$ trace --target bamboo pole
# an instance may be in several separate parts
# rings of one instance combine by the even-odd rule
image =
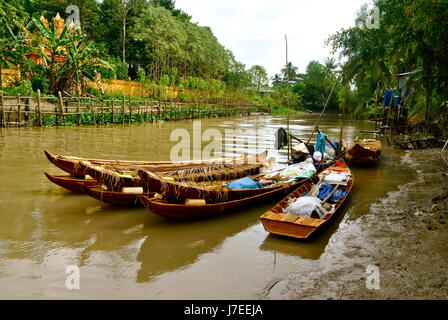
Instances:
[[[62,93],[59,91],[58,90],[59,111],[62,117],[64,115],[63,104]]]
[[[3,91],[0,91],[0,99],[1,115],[2,117],[1,122],[1,126],[4,127],[6,126],[5,112],[4,107],[4,102]],[[1,73],[1,69],[0,71]]]
[[[128,124],[131,124],[132,120],[132,106],[131,99],[131,95],[129,95],[129,115]]]
[[[90,104],[92,112],[93,124],[94,125],[96,125],[96,114],[94,105],[93,100],[94,99],[90,99]]]
[[[112,99],[111,106],[111,123],[114,124],[114,113],[115,101],[116,100]]]
[[[78,112],[77,119],[77,125],[80,126],[81,124],[81,99],[79,95],[78,94],[77,105],[77,114]]]
[[[291,143],[291,139],[289,138],[290,132],[290,74],[288,62],[288,41],[287,36],[285,33],[286,53],[286,67],[287,71],[288,87],[287,108],[287,126],[288,142],[287,159],[287,163],[289,164],[291,157],[291,148],[292,144]]]
[[[161,101],[160,96],[159,94],[158,109],[158,120],[160,120],[161,114]]]
[[[38,124],[41,128],[42,126],[41,107],[41,93],[39,89],[37,91],[37,116]]]
[[[104,104],[105,102],[103,98],[101,100],[101,124],[104,125],[105,123],[104,107],[106,106]]]
[[[123,97],[122,113],[122,123],[124,126],[125,120],[125,105],[126,101],[125,94],[124,92]]]
[[[20,94],[17,94],[17,107],[18,105],[17,112],[17,123],[20,127],[21,123],[21,99]]]

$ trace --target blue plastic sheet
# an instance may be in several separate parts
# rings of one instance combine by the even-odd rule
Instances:
[[[330,184],[324,184],[320,187],[318,197],[321,201],[328,197],[329,194],[333,191],[334,187]],[[339,189],[335,191],[335,192],[332,196],[329,201],[331,202],[335,202],[343,198],[344,198],[347,193],[345,190]]]
[[[263,186],[258,182],[249,177],[245,177],[245,178],[230,182],[227,186],[228,188],[232,190],[247,189],[256,189],[263,188]]]

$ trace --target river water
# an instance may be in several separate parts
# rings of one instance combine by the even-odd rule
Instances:
[[[261,297],[276,279],[303,272],[318,272],[323,264],[332,264],[332,259],[321,260],[323,253],[338,244],[338,228],[366,214],[372,204],[412,179],[415,170],[402,164],[404,153],[385,144],[381,165],[371,168],[353,168],[355,183],[351,197],[329,226],[310,241],[298,241],[272,236],[265,232],[259,220],[260,215],[274,205],[276,200],[229,214],[198,221],[173,221],[155,215],[144,209],[123,209],[104,204],[85,195],[71,193],[49,182],[42,171],[59,174],[59,170],[49,163],[42,151],[46,149],[54,153],[75,155],[84,157],[147,160],[169,160],[172,147],[177,143],[169,140],[174,129],[184,128],[193,136],[193,121],[181,121],[154,124],[102,127],[16,128],[0,129],[0,298],[46,299],[51,298],[84,299],[251,299]],[[237,152],[243,150],[246,140],[253,152],[261,152],[249,143],[256,140],[255,132],[274,157],[281,163],[286,160],[286,151],[274,151],[275,130],[286,125],[285,117],[263,116],[201,120],[201,131],[216,129],[223,134],[223,156],[232,155],[227,146],[232,145]],[[306,139],[310,134],[317,119],[316,115],[307,114],[293,117],[290,128],[295,135]],[[366,121],[345,121],[344,140],[351,141],[362,136],[359,130],[373,130],[373,124]],[[322,118],[320,129],[336,141],[339,136],[341,120],[335,115]],[[66,289],[66,267],[73,264],[80,268],[80,290]],[[225,129],[242,129],[237,138],[225,136]]]

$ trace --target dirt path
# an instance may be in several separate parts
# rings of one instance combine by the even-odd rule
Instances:
[[[439,150],[425,150],[423,151],[409,151],[403,159],[403,165],[414,168],[416,180],[406,185],[400,186],[399,191],[390,192],[386,198],[378,200],[370,209],[370,213],[354,221],[341,224],[335,238],[335,243],[321,256],[319,269],[315,273],[291,275],[276,284],[263,298],[272,299],[448,299],[448,165],[443,161]],[[377,266],[379,270],[379,289],[367,289],[366,282],[371,279],[367,271],[368,266]]]

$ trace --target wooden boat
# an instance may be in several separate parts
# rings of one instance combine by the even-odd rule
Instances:
[[[280,188],[285,185],[279,183],[271,187],[256,189],[249,189],[231,190],[223,186],[230,181],[222,180],[212,181],[207,184],[200,184],[189,182],[171,182],[165,180],[161,177],[151,172],[139,170],[139,174],[144,188],[163,195],[165,199],[172,201],[178,201],[183,202],[187,199],[203,199],[207,203],[219,203],[241,199],[265,193]],[[257,174],[259,174],[259,168],[253,167],[238,177],[233,176],[233,180],[247,176]]]
[[[141,195],[140,200],[143,205],[152,212],[163,217],[189,219],[202,218],[236,210],[253,204],[257,204],[263,201],[281,197],[287,194],[300,185],[295,183],[293,184],[285,185],[279,188],[273,189],[267,192],[236,200],[202,205],[188,205],[176,203],[172,203],[165,200],[161,200]]]
[[[183,182],[178,182],[166,181],[162,176],[143,170],[138,170],[142,185],[146,189],[163,195],[166,200],[170,201],[183,202],[188,199],[203,199],[207,204],[218,203],[236,200],[254,196],[272,191],[272,190],[282,188],[291,184],[286,182],[289,178],[279,180],[275,183],[258,189],[239,189],[229,190],[225,185],[233,180],[247,176],[252,176],[256,180],[260,180],[269,175],[271,173],[259,174],[258,170],[251,173],[247,172],[239,177],[235,177],[229,181],[222,179],[219,181],[211,181],[207,184],[198,184],[194,182],[187,181]],[[307,179],[292,181],[292,185],[299,185]],[[318,171],[319,172],[328,166],[319,166]]]
[[[381,158],[382,146],[381,142],[376,140],[370,139],[365,139],[356,142],[351,148],[347,150],[345,157],[347,163],[363,165],[368,164],[374,164],[378,162]]]
[[[83,191],[82,186],[84,186],[88,187],[98,185],[97,181],[93,179],[81,179],[75,178],[71,176],[58,176],[52,175],[46,172],[44,172],[45,176],[52,182],[61,187],[71,191],[74,192],[78,192],[82,193]]]
[[[155,193],[130,193],[109,191],[105,190],[100,186],[88,186],[81,184],[80,186],[83,192],[93,198],[103,202],[117,206],[126,207],[141,207],[142,205],[138,198],[143,195],[149,197],[153,197]]]
[[[336,213],[339,208],[349,195],[354,181],[353,175],[348,167],[344,169],[337,167],[331,167],[314,177],[312,181],[307,181],[286,197],[271,210],[263,214],[260,218],[263,225],[266,231],[274,234],[302,239],[309,237],[328,222]],[[304,196],[310,192],[314,186],[316,186],[327,173],[333,171],[339,171],[346,172],[348,176],[347,186],[341,186],[337,185],[333,190],[340,189],[346,191],[345,196],[339,200],[332,206],[331,210],[324,210],[327,212],[321,219],[301,216],[293,214],[285,213],[285,209],[293,202],[299,198]]]
[[[156,176],[170,177],[175,181],[194,181],[198,182],[210,180],[223,180],[223,177],[239,178],[259,171],[261,167],[265,164],[267,152],[254,156],[246,156],[235,158],[230,162],[226,162],[206,163],[193,165],[189,164],[184,166],[168,167],[157,167],[144,170],[144,172],[151,172]],[[144,187],[148,190],[153,191],[148,185],[143,184],[136,168],[129,168],[129,170],[124,170],[110,169],[106,166],[98,166],[86,161],[81,161],[79,164],[79,172],[83,174],[89,175],[113,191],[119,191],[124,187]],[[238,164],[240,160],[244,164]]]
[[[248,156],[244,155],[241,157],[215,159],[211,159],[198,161],[172,162],[168,161],[141,161],[119,160],[95,159],[84,158],[72,156],[55,155],[45,150],[43,151],[50,162],[67,173],[78,178],[83,178],[84,174],[82,168],[78,168],[81,161],[88,161],[94,165],[103,166],[107,166],[110,168],[122,169],[131,168],[136,168],[154,171],[164,171],[184,169],[190,166],[193,167],[203,164],[210,164],[219,162],[226,163],[239,161]],[[256,157],[262,156],[267,157],[267,150]]]

